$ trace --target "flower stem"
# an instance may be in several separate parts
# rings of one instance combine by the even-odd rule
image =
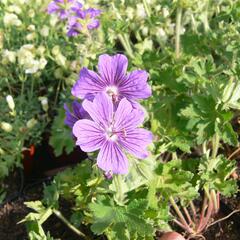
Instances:
[[[129,57],[133,59],[134,57],[131,46],[129,42],[129,40],[127,36],[125,35],[127,34],[118,34],[118,37],[127,54],[129,55]]]
[[[176,16],[176,31],[175,35],[176,33],[175,40],[175,50],[176,58],[178,59],[180,56],[180,42],[181,26],[182,12],[182,8],[179,6],[178,5]]]
[[[216,132],[214,136],[213,135],[212,144],[212,158],[216,158],[218,151],[220,139],[218,134]]]
[[[206,3],[204,15],[203,23],[204,27],[204,31],[207,32],[210,30],[208,19],[208,13],[209,1],[207,0]]]
[[[147,16],[150,18],[151,15],[149,7],[147,2],[145,1],[147,0],[143,0],[143,3]]]
[[[184,217],[179,208],[175,202],[176,201],[172,198],[174,197],[170,197],[169,199],[172,205],[180,220],[182,225],[183,225],[185,230],[186,230],[190,233],[193,233],[193,231],[191,227],[190,228]]]
[[[91,239],[88,237],[74,226],[63,216],[61,212],[55,209],[53,209],[53,213],[64,223],[74,232],[81,237],[87,240]]]
[[[119,174],[116,175],[114,175],[113,178],[114,183],[116,190],[115,198],[116,202],[120,205],[124,205],[124,197],[125,199],[122,186],[122,176]]]

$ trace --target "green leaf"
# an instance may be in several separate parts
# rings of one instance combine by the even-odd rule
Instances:
[[[234,172],[236,168],[236,164],[235,161],[226,159],[224,156],[220,155],[218,157],[214,158],[202,158],[199,167],[200,181],[204,188],[210,189],[214,189],[226,196],[230,196],[235,193],[237,192],[237,184],[235,180],[231,179],[229,179],[230,175]]]
[[[51,130],[51,136],[49,142],[49,144],[53,147],[55,156],[60,156],[65,150],[67,154],[71,153],[73,150],[75,145],[72,137],[70,129],[64,124],[65,112],[63,108],[62,107],[58,109],[58,111],[57,115],[54,119],[53,124]]]
[[[89,204],[89,209],[93,212],[94,218],[94,222],[91,228],[94,233],[99,234],[109,231],[109,226],[116,233],[114,234],[119,234],[116,239],[120,239],[124,235],[126,230],[133,234],[146,235],[154,235],[153,227],[144,218],[144,213],[146,209],[147,205],[147,201],[142,199],[130,201],[129,205],[123,206],[114,205],[113,201],[106,198],[102,198],[97,202]]]

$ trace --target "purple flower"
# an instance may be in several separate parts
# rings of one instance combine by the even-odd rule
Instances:
[[[124,174],[128,172],[128,160],[123,151],[126,151],[138,158],[143,159],[147,157],[148,153],[146,149],[147,145],[152,142],[152,133],[146,130],[138,127],[144,120],[143,112],[136,109],[133,109],[131,103],[125,98],[121,99],[115,113],[113,103],[110,97],[106,93],[97,94],[92,103],[90,100],[84,100],[83,107],[89,114],[92,120],[85,119],[83,120],[78,120],[73,127],[73,133],[77,140],[76,144],[80,146],[83,151],[90,152],[100,149],[97,159],[97,163],[98,167],[107,172],[111,172],[114,174]]]
[[[78,103],[77,101],[73,101],[72,106],[72,113],[69,109],[67,105],[68,104],[64,104],[64,106],[66,117],[64,123],[67,125],[71,128],[73,128],[73,126],[78,120],[86,118],[90,118],[88,113],[83,109],[82,104]]]
[[[82,8],[82,4],[76,0],[53,0],[53,1],[49,3],[48,8],[48,13],[51,14],[55,13],[58,14],[59,18],[62,20],[68,18],[71,12],[71,11],[75,11],[75,12]]]
[[[75,84],[72,89],[72,95],[81,99],[87,98],[89,99],[93,99],[95,95],[101,92],[104,92],[111,96],[114,103],[118,102],[124,97],[130,101],[134,102],[139,99],[148,98],[151,94],[151,89],[147,82],[148,77],[148,73],[143,70],[136,70],[131,72],[127,74],[128,59],[123,54],[119,54],[112,56],[105,54],[99,57],[98,70],[98,74],[84,67],[80,72],[80,76],[78,80]]]
[[[100,23],[101,22],[97,19],[94,18],[98,16],[101,14],[101,11],[97,9],[90,8],[86,10],[82,10],[78,8],[78,9],[75,10],[76,15],[69,17],[68,24],[68,30],[67,34],[69,37],[78,35],[79,33],[87,30],[91,30],[99,27]]]

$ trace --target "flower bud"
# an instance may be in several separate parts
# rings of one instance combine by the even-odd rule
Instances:
[[[61,54],[58,54],[55,58],[56,61],[58,65],[63,66],[67,65],[66,64],[66,57],[64,56],[60,53]]]
[[[53,47],[51,52],[53,52],[51,53],[55,56],[59,54],[60,54],[60,47],[57,45]]]
[[[39,99],[41,102],[42,107],[45,112],[47,112],[49,107],[48,105],[48,101],[47,97],[39,97]]]
[[[41,46],[38,47],[36,51],[36,53],[42,56],[46,50],[46,48],[45,47],[41,45]]]
[[[36,27],[35,29],[35,25],[32,25],[32,24],[28,26],[27,29],[29,31],[35,31]]]
[[[63,77],[63,72],[61,68],[57,68],[54,72],[54,77],[57,79],[62,79]]]
[[[44,69],[47,63],[47,60],[46,59],[42,57],[41,59],[40,57],[39,64],[39,69]]]
[[[11,132],[13,128],[12,125],[6,122],[1,122],[1,126],[2,130],[4,130],[6,132]]]
[[[35,11],[32,9],[31,8],[28,12],[28,16],[31,18],[34,18],[35,14]]]
[[[0,149],[0,156],[5,154],[4,150],[1,148]]]
[[[29,120],[28,121],[26,125],[28,129],[30,129],[34,127],[37,123],[37,120],[34,118],[33,118]]]
[[[3,18],[4,25],[7,26],[20,26],[22,24],[21,20],[19,20],[18,16],[12,13],[6,13]]]
[[[10,51],[6,49],[7,50],[3,50],[2,57],[3,64],[14,63],[15,63],[16,59],[16,53],[12,51]]]
[[[164,7],[163,9],[162,7],[162,13],[164,18],[165,18],[169,16],[169,12],[168,8]]]
[[[36,33],[35,32],[27,34],[26,39],[26,40],[31,41],[35,39],[36,37]]]
[[[12,112],[15,108],[15,104],[12,96],[11,95],[7,95],[6,98],[6,100],[11,111],[12,109]]]
[[[42,29],[40,31],[41,36],[46,37],[48,37],[49,33],[49,27],[45,25],[44,25]]]
[[[10,5],[7,9],[8,11],[14,13],[15,11],[16,14],[20,14],[22,11],[20,7],[16,5]]]

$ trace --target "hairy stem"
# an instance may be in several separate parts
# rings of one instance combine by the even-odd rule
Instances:
[[[188,220],[189,224],[193,225],[193,222],[189,213],[188,209],[185,207],[183,207],[184,212]]]
[[[193,202],[194,201],[190,201],[190,206],[193,214],[194,222],[196,222],[197,218],[197,214],[195,206]]]
[[[170,197],[169,199],[173,207],[179,218],[182,225],[183,225],[185,230],[186,230],[190,233],[194,232],[193,231],[191,227],[189,226],[184,217],[179,208],[175,202],[176,201],[172,198],[174,197]]]
[[[201,227],[204,220],[204,218],[207,206],[207,201],[208,197],[207,199],[206,193],[204,193],[204,198],[202,208],[199,222],[197,230],[198,233],[199,231],[199,230]]]
[[[216,158],[218,152],[220,140],[219,136],[216,132],[214,136],[213,135],[212,144],[212,158]]]
[[[61,212],[55,209],[54,208],[53,212],[61,221],[67,225],[68,228],[69,226],[69,230],[70,229],[78,235],[83,238],[87,240],[90,240],[90,238],[88,237],[74,226],[63,216]]]

